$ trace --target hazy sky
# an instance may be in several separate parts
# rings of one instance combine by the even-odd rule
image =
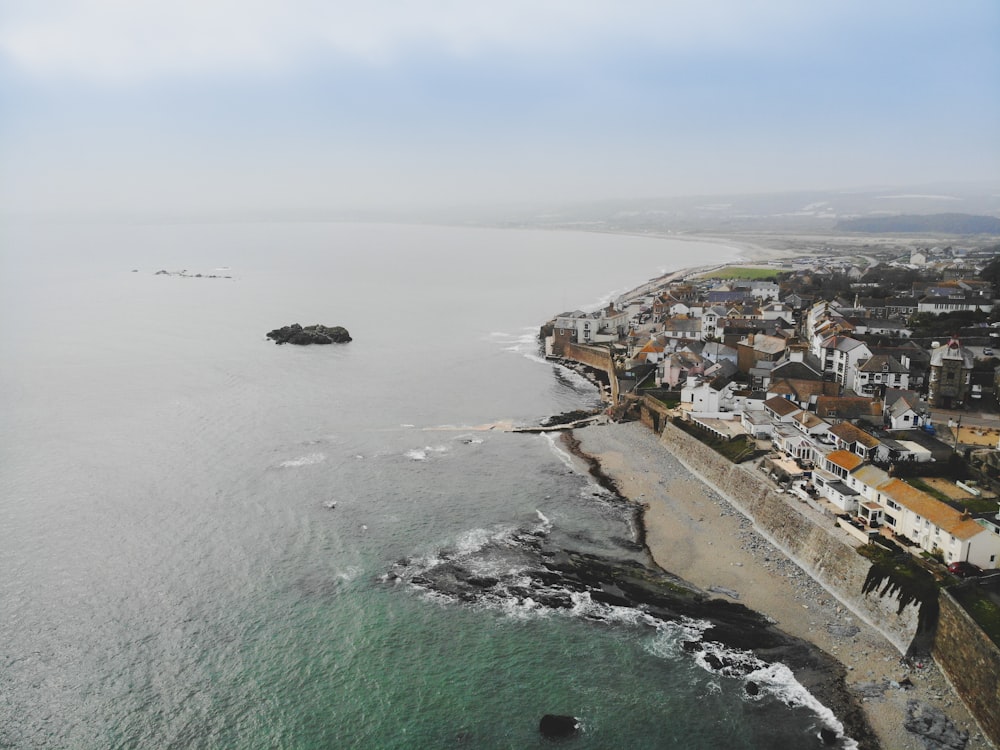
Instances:
[[[1000,178],[1000,2],[994,0],[693,0],[689,2],[608,0],[438,0],[0,0],[0,198],[3,210],[302,210],[726,193]]]

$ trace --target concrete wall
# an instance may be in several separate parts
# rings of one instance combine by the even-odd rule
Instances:
[[[618,404],[618,383],[610,348],[570,343],[565,343],[564,348],[564,357],[581,363],[595,369],[602,370],[608,374],[611,390],[612,404]]]
[[[687,468],[729,500],[754,523],[757,530],[860,618],[879,631],[904,654],[917,634],[919,609],[916,603],[909,604],[898,614],[899,602],[894,593],[880,596],[877,591],[866,596],[863,591],[872,564],[834,536],[835,525],[832,518],[827,526],[820,525],[803,516],[795,506],[796,500],[774,490],[766,479],[731,463],[713,450],[671,424],[662,427],[661,441]]]
[[[937,633],[933,649],[933,655],[956,691],[977,721],[981,729],[995,746],[1000,746],[1000,676],[1000,650],[983,632],[947,591],[942,591],[940,597],[940,608]]]

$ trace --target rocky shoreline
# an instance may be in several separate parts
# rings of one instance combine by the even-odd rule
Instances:
[[[635,502],[641,509],[636,522],[654,564],[706,591],[737,598],[787,633],[806,642],[827,658],[837,662],[843,679],[814,685],[807,665],[787,663],[806,687],[843,721],[860,746],[896,750],[967,750],[990,747],[933,662],[912,663],[901,660],[899,651],[879,633],[856,618],[813,579],[762,537],[744,515],[672,460],[669,451],[648,428],[639,423],[605,425],[576,431],[566,445],[609,487],[627,502]]]

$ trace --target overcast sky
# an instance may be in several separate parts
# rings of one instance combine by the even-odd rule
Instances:
[[[996,0],[635,0],[491,0],[411,0],[0,0],[0,201],[5,210],[133,211],[304,210],[642,197],[1000,179],[1000,2]]]

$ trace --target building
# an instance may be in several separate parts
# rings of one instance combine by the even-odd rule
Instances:
[[[909,384],[909,370],[893,357],[886,355],[874,355],[869,358],[857,360],[854,366],[853,389],[857,394],[880,399],[888,388],[908,390]]]
[[[928,385],[928,402],[932,408],[950,408],[959,406],[964,403],[968,395],[974,361],[973,353],[961,345],[957,338],[952,337],[946,344],[933,349],[931,353],[930,374]]]

